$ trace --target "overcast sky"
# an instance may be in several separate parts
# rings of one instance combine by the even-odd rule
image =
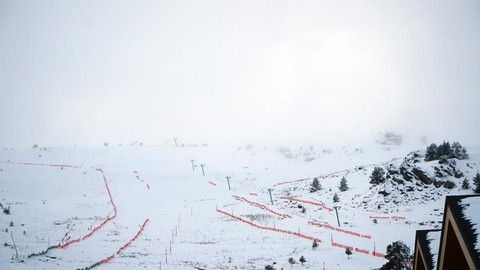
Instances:
[[[0,147],[29,147],[33,144],[47,145],[100,144],[106,141],[126,144],[137,140],[152,144],[164,143],[166,138],[177,136],[187,141],[308,141],[349,140],[387,130],[435,139],[458,140],[467,144],[479,144],[480,124],[480,0],[424,1],[358,1],[245,1],[117,1],[10,1],[0,0]]]

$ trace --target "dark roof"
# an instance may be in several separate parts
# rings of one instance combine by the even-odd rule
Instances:
[[[475,250],[475,246],[478,240],[473,227],[470,221],[465,219],[462,211],[463,207],[458,203],[463,199],[471,197],[477,197],[480,201],[480,195],[466,195],[462,196],[446,196],[446,203],[445,207],[449,207],[452,212],[454,218],[458,225],[459,225],[462,237],[466,243],[469,252],[477,268],[480,269],[480,251]],[[445,219],[444,222],[445,225]]]
[[[420,245],[415,248],[419,248],[424,256],[425,262],[428,270],[429,269],[433,269],[434,262],[433,261],[433,257],[429,246],[429,242],[427,239],[427,234],[431,232],[440,231],[442,230],[417,230],[416,233],[416,238],[417,240],[415,244],[417,245],[417,243]]]

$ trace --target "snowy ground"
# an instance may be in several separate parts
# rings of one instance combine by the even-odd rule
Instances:
[[[96,269],[263,269],[266,264],[273,264],[278,269],[291,267],[287,261],[292,256],[297,262],[292,268],[324,269],[375,269],[385,263],[385,259],[373,255],[373,251],[384,253],[387,245],[394,241],[403,240],[413,249],[415,230],[441,227],[444,197],[448,193],[472,193],[458,188],[450,191],[441,190],[438,195],[439,199],[423,204],[399,206],[387,214],[357,206],[369,189],[369,170],[349,179],[350,190],[341,194],[338,190],[340,179],[356,166],[374,164],[405,156],[411,149],[357,149],[353,148],[331,149],[310,148],[279,151],[275,148],[248,146],[228,150],[210,146],[184,147],[162,146],[110,146],[93,148],[56,148],[0,151],[0,203],[11,210],[11,215],[0,214],[0,269],[77,269],[87,267],[114,255],[109,261],[100,265]],[[341,172],[321,179],[322,190],[316,193],[305,192],[313,177]],[[28,254],[38,253],[58,244],[68,245],[63,248],[52,249],[45,255],[26,258]],[[299,236],[318,238],[322,241],[316,250],[312,249],[312,241]],[[348,259],[342,245],[354,247],[353,255]],[[334,205],[339,207],[340,228],[334,211],[329,211]],[[332,197],[336,191],[340,197],[340,203],[333,204]],[[302,267],[297,261],[303,254],[307,261]],[[19,257],[17,261],[12,241],[13,235]],[[280,197],[293,197],[307,202],[298,202]],[[284,182],[307,178],[311,180],[289,183]],[[221,211],[247,221],[243,222],[224,214]],[[273,205],[267,192],[272,187]],[[205,176],[203,176],[200,164],[205,164]],[[226,176],[231,177],[229,190]],[[298,204],[307,209],[303,214]],[[192,170],[192,159],[197,166]],[[124,249],[117,253],[120,248],[129,243]],[[51,165],[73,165],[73,167]],[[139,232],[144,223],[144,230]]]

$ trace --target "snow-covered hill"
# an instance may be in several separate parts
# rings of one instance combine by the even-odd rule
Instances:
[[[294,264],[293,268],[324,269],[374,269],[386,262],[381,256],[387,245],[396,240],[403,240],[413,248],[415,230],[440,227],[444,198],[448,194],[471,194],[471,190],[461,189],[463,178],[471,179],[480,169],[480,148],[468,148],[470,159],[442,164],[437,161],[424,162],[421,151],[408,154],[411,149],[391,144],[386,151],[383,145],[335,147],[303,146],[260,147],[253,145],[230,148],[201,145],[188,145],[184,147],[135,145],[82,148],[44,148],[0,151],[0,202],[11,214],[0,213],[0,264],[2,269],[79,269],[97,265],[99,269],[264,269],[267,264],[279,269],[290,267],[288,259],[307,258],[304,266]],[[385,183],[375,186],[369,184],[371,171],[378,165],[388,173]],[[310,185],[316,176],[323,189],[310,193]],[[346,177],[349,188],[345,193],[337,190],[342,177]],[[345,245],[354,249],[350,259],[345,254]],[[456,184],[452,189],[444,187],[447,180]],[[319,248],[312,249],[313,239],[319,240]],[[339,197],[339,203],[332,202],[335,192]]]

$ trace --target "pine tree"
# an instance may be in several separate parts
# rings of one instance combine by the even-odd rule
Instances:
[[[456,158],[460,160],[464,159],[468,159],[468,154],[465,148],[458,142],[453,142],[451,145],[448,141],[444,141],[443,143],[437,146],[437,145],[433,143],[427,147],[425,157],[425,161],[439,160],[443,157],[444,159],[449,158]]]
[[[379,167],[375,167],[370,177],[370,184],[376,185],[384,182],[385,180],[384,175],[385,173],[383,169]]]
[[[469,181],[465,178],[462,183],[462,189],[466,189],[465,190],[470,188],[470,186]]]
[[[456,158],[460,160],[467,159],[468,159],[468,154],[465,148],[458,142],[453,142],[451,146],[451,154],[452,158]]]
[[[318,178],[314,178],[312,182],[310,192],[315,192],[319,190],[321,190],[321,188],[322,188],[320,183],[319,182]]]
[[[411,260],[410,249],[403,241],[397,241],[387,246],[387,251],[385,257],[388,261],[387,263],[383,265],[380,269],[382,270],[401,269],[411,270],[409,262]]]
[[[433,143],[427,147],[425,157],[425,161],[428,161],[437,160],[438,158],[437,154],[438,148],[436,144]]]
[[[337,193],[335,193],[333,197],[333,202],[337,203],[338,201],[339,203],[339,198]]]
[[[351,254],[352,256],[352,252],[348,246],[345,251],[346,256],[347,254],[348,260],[350,257]]]
[[[312,245],[312,249],[315,250],[318,246],[319,245],[317,241],[315,240],[314,240]]]
[[[294,263],[295,264],[296,263],[294,259],[291,257],[288,259],[288,263],[292,264],[291,265],[292,268]]]
[[[475,177],[474,177],[472,181],[474,186],[473,192],[474,191],[476,193],[480,193],[480,173],[477,173]]]
[[[449,189],[453,189],[456,185],[453,181],[449,180],[446,180],[444,184],[443,185],[445,188]]]
[[[437,151],[437,157],[439,158],[443,156],[445,156],[449,157],[451,154],[451,147],[449,142],[444,142],[438,146]]]
[[[342,178],[340,182],[339,190],[342,192],[347,191],[349,189],[346,178],[344,177],[346,176],[342,177]]]
[[[305,257],[302,255],[299,259],[299,260],[301,263],[303,267],[303,263],[307,262],[306,261]]]

